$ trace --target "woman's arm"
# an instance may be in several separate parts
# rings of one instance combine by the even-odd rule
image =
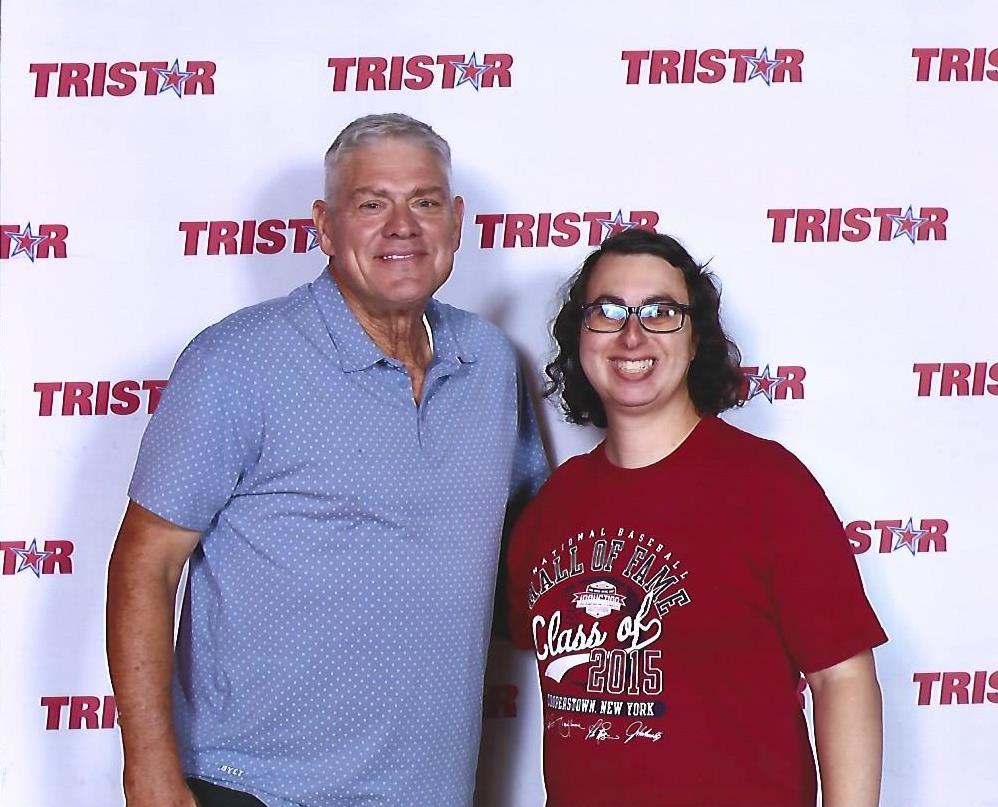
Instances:
[[[872,651],[867,650],[831,667],[805,675],[812,692],[816,743],[821,781],[823,807],[876,807],[879,803],[882,763],[882,701]]]

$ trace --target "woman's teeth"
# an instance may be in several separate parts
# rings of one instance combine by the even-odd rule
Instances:
[[[638,374],[646,372],[651,369],[655,362],[653,358],[638,360],[613,360],[614,366],[623,373]]]

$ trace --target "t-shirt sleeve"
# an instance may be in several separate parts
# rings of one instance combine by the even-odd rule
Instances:
[[[515,524],[509,544],[506,568],[506,593],[509,637],[514,646],[523,650],[534,650],[528,594],[531,576],[529,567],[530,559],[530,548],[535,545],[537,523],[538,503],[536,499],[525,510]]]
[[[784,452],[786,461],[776,477],[782,489],[774,489],[769,499],[775,509],[770,516],[774,541],[773,552],[772,583],[779,622],[789,652],[804,673],[827,668],[888,640],[865,594],[856,561],[837,515],[819,484],[805,467],[790,452]]]
[[[181,527],[204,533],[231,497],[251,458],[258,453],[258,430],[253,391],[237,381],[216,348],[199,345],[200,336],[188,346],[179,358],[143,437],[128,493],[132,500],[159,516]]]

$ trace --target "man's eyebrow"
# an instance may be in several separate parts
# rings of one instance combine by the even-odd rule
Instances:
[[[351,196],[368,196],[391,197],[394,193],[386,188],[382,188],[371,186],[361,186],[353,189]],[[406,197],[439,195],[444,196],[447,190],[442,186],[426,186],[412,189],[406,193]]]
[[[359,186],[351,190],[351,196],[357,196],[361,195],[368,196],[386,196],[390,195],[388,190],[383,188],[378,188],[371,186]]]
[[[415,188],[410,194],[410,196],[426,196],[439,195],[443,196],[446,195],[446,187],[437,185],[439,186],[428,186]]]

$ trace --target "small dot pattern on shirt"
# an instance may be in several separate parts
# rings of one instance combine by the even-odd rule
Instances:
[[[175,715],[185,772],[256,795],[271,807],[346,805],[443,806],[471,804],[480,727],[482,684],[500,534],[508,498],[534,492],[548,473],[535,418],[524,394],[513,349],[498,329],[476,316],[431,300],[426,313],[434,338],[434,354],[417,407],[404,366],[380,352],[350,313],[328,271],[284,298],[239,311],[196,337],[179,359],[143,441],[129,493],[133,500],[171,522],[204,533],[192,559],[178,642],[174,691]]]

